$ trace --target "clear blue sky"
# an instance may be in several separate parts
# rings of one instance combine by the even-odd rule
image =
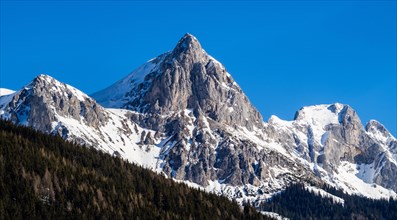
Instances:
[[[16,90],[41,73],[48,74],[89,94],[106,87],[128,74],[145,61],[173,48],[179,39],[188,31],[197,37],[206,51],[223,63],[253,103],[260,110],[266,121],[273,113],[283,119],[290,120],[301,106],[339,102],[351,105],[358,113],[364,124],[370,119],[378,119],[396,136],[397,132],[396,117],[396,1],[216,1],[190,2],[172,1],[168,2],[152,1],[87,1],[59,2],[39,1],[1,1],[1,71],[0,86]]]

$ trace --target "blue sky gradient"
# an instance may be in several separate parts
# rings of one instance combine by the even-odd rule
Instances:
[[[397,133],[396,38],[396,1],[196,1],[192,2],[172,1],[71,1],[1,1],[1,40],[0,87],[17,90],[40,73],[48,74],[85,92],[91,94],[110,85],[128,74],[144,62],[173,48],[181,37],[188,32],[196,36],[206,51],[225,65],[228,70],[266,120],[273,114],[290,121],[301,106],[339,102],[351,105],[358,113],[364,124],[371,119],[381,121],[395,137]]]

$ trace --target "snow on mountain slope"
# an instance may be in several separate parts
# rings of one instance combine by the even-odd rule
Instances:
[[[10,95],[11,94],[15,92],[15,91],[8,89],[4,88],[0,88],[0,96]]]
[[[0,107],[8,103],[11,101],[14,95],[15,91],[7,89],[1,88],[0,89]],[[0,108],[0,114],[3,115],[4,113],[4,111]]]
[[[343,109],[344,105],[339,103],[336,103],[332,105],[322,105],[306,106],[300,109],[297,113],[294,120],[300,122],[298,123],[303,123],[307,124],[316,125],[324,127],[326,125],[339,123],[338,116],[338,115],[342,109]]]
[[[311,192],[321,196],[323,197],[327,197],[332,199],[334,203],[338,203],[342,205],[343,206],[345,202],[344,199],[341,198],[331,194],[321,189],[311,186],[305,186],[305,188]]]
[[[81,138],[83,143],[85,144],[94,146],[112,155],[119,156],[129,161],[151,169],[156,167],[158,157],[160,150],[159,144],[162,140],[157,140],[152,144],[146,144],[141,143],[141,139],[142,133],[153,136],[155,131],[144,129],[131,122],[125,115],[129,113],[123,110],[115,109],[107,109],[109,120],[106,124],[97,128],[93,128],[83,124],[77,120],[60,116],[56,117],[58,121],[53,123],[55,133],[60,126],[65,127],[69,133],[67,140],[75,140]]]
[[[339,124],[339,114],[343,108],[343,104],[338,103],[331,105],[319,105],[304,107],[300,109],[295,117],[295,122],[299,125],[308,126],[311,131],[313,135],[309,141],[313,141],[320,145],[324,145],[324,143],[328,137],[326,131],[326,127],[332,124]]]
[[[365,128],[367,132],[367,134],[371,136],[374,139],[384,144],[385,145],[390,145],[391,143],[396,141],[396,138],[392,136],[390,132],[379,122],[375,120],[370,120],[367,124]]]
[[[334,176],[334,181],[338,187],[340,187],[346,192],[350,194],[355,194],[362,195],[367,197],[376,199],[393,197],[396,198],[397,196],[396,192],[378,185],[379,184],[372,183],[371,184],[372,180],[365,176],[363,176],[363,172],[370,172],[369,175],[373,172],[371,168],[364,171],[361,170],[368,165],[359,165],[348,162],[344,160],[338,168],[338,174]],[[365,180],[370,180],[369,182],[365,182]]]
[[[159,69],[159,65],[168,54],[169,53],[164,54],[159,56],[148,61],[144,64],[135,70],[127,76],[109,87],[97,92],[92,95],[96,100],[104,106],[111,108],[121,108],[125,106],[134,98],[129,95],[131,88],[136,87],[144,82],[144,80],[149,74],[153,74]]]

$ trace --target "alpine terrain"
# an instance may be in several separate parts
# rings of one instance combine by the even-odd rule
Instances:
[[[297,111],[293,121],[286,121],[273,116],[266,122],[222,64],[205,52],[196,38],[189,33],[182,37],[173,50],[150,60],[116,83],[90,96],[47,75],[40,75],[17,92],[1,90],[0,103],[0,117],[16,124],[22,124],[47,133],[59,135],[64,139],[96,148],[163,174],[170,178],[226,196],[239,202],[248,201],[255,203],[269,198],[293,183],[301,183],[317,193],[323,185],[335,187],[347,193],[374,198],[397,197],[397,141],[381,123],[373,120],[363,125],[356,111],[348,105],[338,103],[303,107]],[[342,200],[334,196],[336,201]]]

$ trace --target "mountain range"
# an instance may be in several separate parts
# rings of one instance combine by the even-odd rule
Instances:
[[[174,49],[148,61],[119,81],[91,95],[86,94],[76,88],[58,81],[50,76],[41,74],[17,91],[0,89],[0,117],[16,124],[28,126],[40,131],[60,136],[66,140],[98,149],[195,187],[226,196],[239,202],[248,201],[255,203],[270,198],[293,183],[303,183],[315,191],[325,185],[338,188],[347,193],[374,198],[397,197],[397,141],[380,122],[373,120],[363,125],[356,111],[349,105],[338,103],[302,107],[296,113],[293,121],[285,121],[273,115],[266,121],[220,62],[205,52],[198,40],[192,34],[185,34]]]

